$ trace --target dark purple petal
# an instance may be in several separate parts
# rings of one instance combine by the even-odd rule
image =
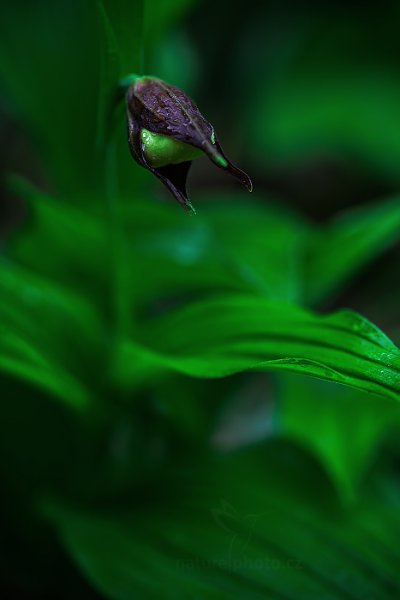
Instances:
[[[159,179],[164,183],[185,210],[195,212],[188,198],[186,188],[186,183],[188,172],[192,161],[188,161],[177,164],[173,164],[162,167],[152,167],[147,161],[143,151],[141,140],[141,132],[138,127],[137,122],[133,119],[128,119],[128,138],[129,146],[132,156],[136,162],[150,171]]]
[[[186,180],[191,164],[191,160],[177,164],[173,164],[151,170],[166,186],[170,190],[174,196],[183,207],[183,208],[189,212],[195,212],[193,207],[188,198],[186,188]]]
[[[232,163],[226,156],[218,140],[215,135],[215,146],[220,156],[216,159],[214,154],[210,154],[206,151],[205,151],[208,156],[213,163],[218,167],[226,171],[234,177],[247,188],[249,192],[252,192],[253,188],[252,182],[250,178],[247,174]],[[221,157],[226,161],[226,165],[222,164],[222,162],[219,157]]]
[[[196,104],[185,94],[180,90],[158,79],[152,78],[140,78],[129,88],[127,100],[128,111],[137,119],[140,129],[144,128],[152,132],[167,135],[173,138],[197,147],[203,150],[206,145],[212,146],[211,140],[213,129],[200,113]]]

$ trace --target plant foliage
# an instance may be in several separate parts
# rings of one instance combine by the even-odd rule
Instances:
[[[356,281],[362,283],[378,265],[394,299],[398,293],[398,279],[384,264],[400,242],[400,199],[395,193],[338,214],[319,224],[261,189],[250,200],[240,192],[197,191],[199,214],[191,219],[170,202],[159,202],[157,185],[129,159],[122,114],[113,106],[120,79],[131,73],[157,68],[160,48],[173,57],[168,73],[178,79],[182,19],[200,9],[193,1],[92,1],[87,3],[41,0],[37,2],[4,2],[0,10],[0,86],[6,112],[19,123],[38,157],[40,172],[34,185],[21,171],[7,176],[6,189],[24,203],[25,217],[3,243],[0,259],[0,373],[1,413],[0,470],[4,492],[1,515],[7,558],[1,568],[2,591],[28,589],[32,596],[131,598],[280,598],[394,598],[399,593],[397,540],[400,526],[397,473],[400,383],[400,353],[396,326],[382,329],[353,309],[336,308]],[[324,43],[299,21],[299,38],[305,43],[296,68],[281,58],[272,70],[267,46],[260,61],[268,77],[248,97],[238,89],[239,102],[263,117],[250,123],[236,112],[237,135],[245,141],[250,130],[253,142],[246,154],[256,170],[268,149],[272,164],[298,159],[315,130],[324,144],[335,144],[338,122],[345,131],[340,144],[373,164],[390,181],[396,180],[392,150],[399,153],[390,110],[382,122],[391,146],[384,152],[373,143],[379,133],[368,117],[392,105],[389,92],[398,86],[388,67],[377,93],[366,94],[366,78],[348,78],[335,42],[338,25],[335,20]],[[228,451],[216,443],[222,422],[240,439],[259,439],[252,447]],[[254,381],[258,405],[268,409],[252,419],[248,408]],[[336,78],[315,89],[322,65],[329,65]],[[332,113],[315,112],[315,102],[324,106],[327,93]],[[238,401],[246,407],[232,423],[228,420]],[[325,63],[312,62],[321,43]],[[243,80],[255,81],[256,75],[250,67]],[[374,316],[373,304],[364,303],[368,316]],[[315,27],[325,20],[318,12]],[[369,96],[367,106],[357,100]],[[281,18],[271,9],[276,24]]]

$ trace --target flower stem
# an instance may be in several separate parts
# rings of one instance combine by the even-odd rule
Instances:
[[[105,32],[108,42],[108,53],[103,59],[103,101],[100,130],[106,133],[102,136],[105,173],[105,187],[110,250],[110,317],[112,329],[112,342],[114,358],[118,352],[121,340],[125,337],[132,335],[133,319],[131,303],[131,291],[129,283],[132,279],[128,271],[131,267],[131,262],[128,258],[128,251],[124,221],[124,214],[119,187],[119,171],[117,142],[112,121],[115,114],[115,99],[113,86],[119,85],[114,76],[122,77],[128,74],[122,70],[128,68],[132,71],[142,70],[144,66],[145,42],[145,0],[140,0],[131,3],[134,10],[134,18],[130,20],[132,29],[131,35],[138,40],[133,56],[117,56],[119,42],[117,32],[113,30],[113,25],[103,8],[101,15],[105,28]],[[103,102],[106,95],[107,101]]]

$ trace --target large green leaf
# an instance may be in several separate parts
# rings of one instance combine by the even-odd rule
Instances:
[[[139,339],[142,347],[127,341],[121,350],[121,355],[117,370],[118,376],[128,382],[137,377],[137,365],[146,363],[149,369],[172,369],[188,375],[200,377],[221,377],[248,369],[284,370],[306,374],[398,399],[400,391],[400,351],[381,331],[356,313],[343,311],[327,316],[319,316],[298,307],[271,302],[261,297],[233,295],[194,303],[158,319],[144,321]]]
[[[336,386],[330,383],[309,378],[280,374],[277,401],[277,421],[279,434],[300,442],[317,456],[330,474],[344,502],[354,502],[358,495],[361,483],[368,469],[375,458],[378,450],[386,437],[400,430],[400,405],[394,401],[382,403],[376,396],[342,386]]]
[[[159,479],[155,487],[144,492],[146,501],[134,500],[129,508],[118,508],[104,513],[67,508],[56,504],[46,504],[45,509],[58,530],[63,544],[85,576],[106,597],[115,600],[166,598],[233,598],[251,600],[269,598],[286,599],[391,599],[399,593],[397,540],[400,523],[398,509],[398,482],[389,480],[382,485],[372,479],[362,501],[353,510],[341,511],[326,479],[313,463],[294,449],[281,444],[272,444],[264,452],[258,451],[211,461],[203,458],[201,466],[196,462],[181,469],[169,471]]]
[[[269,298],[288,302],[314,304],[338,292],[349,279],[388,248],[399,241],[400,203],[397,197],[344,213],[325,226],[313,227],[275,202],[266,203],[261,197],[251,202],[240,195],[208,197],[207,203],[201,203],[196,218],[189,218],[168,203],[164,205],[142,196],[133,202],[124,200],[117,210],[126,240],[121,258],[124,263],[123,294],[130,296],[130,302],[139,305],[193,292],[235,291],[251,291]],[[27,266],[68,285],[83,287],[98,299],[106,297],[112,274],[112,244],[105,202],[96,209],[82,196],[79,209],[39,192],[22,181],[13,179],[12,187],[19,196],[27,201],[30,215],[29,221],[10,250],[13,256]]]
[[[154,309],[166,302],[182,302],[189,294],[202,292],[205,296],[217,292],[250,292],[269,299],[300,302],[302,298],[304,285],[313,299],[325,294],[332,280],[323,277],[326,261],[331,260],[332,279],[338,286],[349,274],[349,270],[358,268],[372,255],[371,246],[379,251],[396,238],[396,220],[398,216],[398,201],[394,200],[377,207],[367,208],[333,227],[329,236],[315,232],[295,217],[272,206],[232,204],[226,219],[226,204],[205,207],[202,216],[191,219],[168,206],[142,202],[122,208],[127,243],[123,258],[125,265],[120,291],[131,307]],[[292,333],[293,318],[308,321],[308,312],[250,298],[239,309],[234,327],[224,325],[225,311],[222,319],[213,314],[209,326],[205,322],[196,328],[199,307],[192,318],[188,315],[182,328],[172,320],[168,330],[161,330],[152,340],[147,333],[137,340],[148,346],[147,356],[135,346],[128,343],[122,346],[122,360],[117,368],[118,380],[144,379],[157,363],[194,375],[221,375],[248,368],[267,361],[268,368],[297,370],[382,393],[382,388],[397,393],[397,374],[382,362],[379,346],[375,347],[374,360],[370,359],[371,348],[357,329],[370,328],[366,322],[345,314],[334,318],[335,326],[328,331],[325,320],[312,317],[314,336],[311,340],[300,337],[287,340],[288,330]],[[108,318],[110,278],[113,270],[109,255],[110,242],[104,211],[81,211],[18,184],[22,194],[29,199],[32,224],[19,235],[10,253],[28,267],[58,280],[65,292],[66,285],[90,297]],[[186,355],[153,359],[162,338],[171,343],[178,335],[174,329],[192,332],[193,338],[186,342],[197,356],[195,362]],[[229,358],[219,356],[217,361],[205,358],[198,338],[199,330],[208,327],[219,333],[220,340],[210,339],[209,351],[215,354],[216,346],[233,344],[235,349],[226,349]],[[243,327],[247,337],[245,349],[241,338],[242,356],[233,357],[232,352],[238,353],[238,335],[243,335]],[[348,336],[358,344],[356,357],[347,351]],[[259,323],[254,324],[253,303],[262,310]],[[309,275],[303,280],[303,259],[306,255]],[[392,348],[385,337],[382,348],[391,356]],[[265,331],[270,337],[268,343],[264,344],[260,336]],[[330,339],[331,332],[341,336],[337,347],[335,338]],[[79,332],[79,328],[69,328],[68,333]],[[336,251],[327,253],[328,244]],[[75,314],[81,309],[76,305]]]
[[[126,263],[123,293],[131,298],[131,303],[140,304],[161,300],[173,296],[201,291],[225,290],[252,291],[277,299],[292,301],[300,300],[302,295],[301,262],[303,242],[309,228],[302,220],[275,205],[263,205],[262,200],[245,204],[240,196],[212,198],[199,215],[192,219],[169,204],[163,205],[152,200],[138,199],[133,203],[123,202],[118,211],[126,238],[122,260]],[[14,258],[27,266],[68,285],[77,286],[95,295],[97,303],[106,294],[112,267],[110,257],[112,251],[106,213],[103,208],[82,210],[87,204],[83,196],[80,210],[54,199],[15,179],[12,187],[28,202],[30,217],[28,224],[19,234],[9,251]]]

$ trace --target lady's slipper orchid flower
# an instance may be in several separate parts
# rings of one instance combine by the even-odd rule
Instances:
[[[142,166],[149,170],[162,181],[186,210],[193,210],[186,192],[186,179],[192,160],[204,152],[214,164],[232,175],[252,192],[252,183],[249,176],[229,161],[222,150],[212,125],[206,121],[193,101],[180,90],[155,77],[145,76],[131,76],[128,82],[126,96],[129,146],[133,158]]]

